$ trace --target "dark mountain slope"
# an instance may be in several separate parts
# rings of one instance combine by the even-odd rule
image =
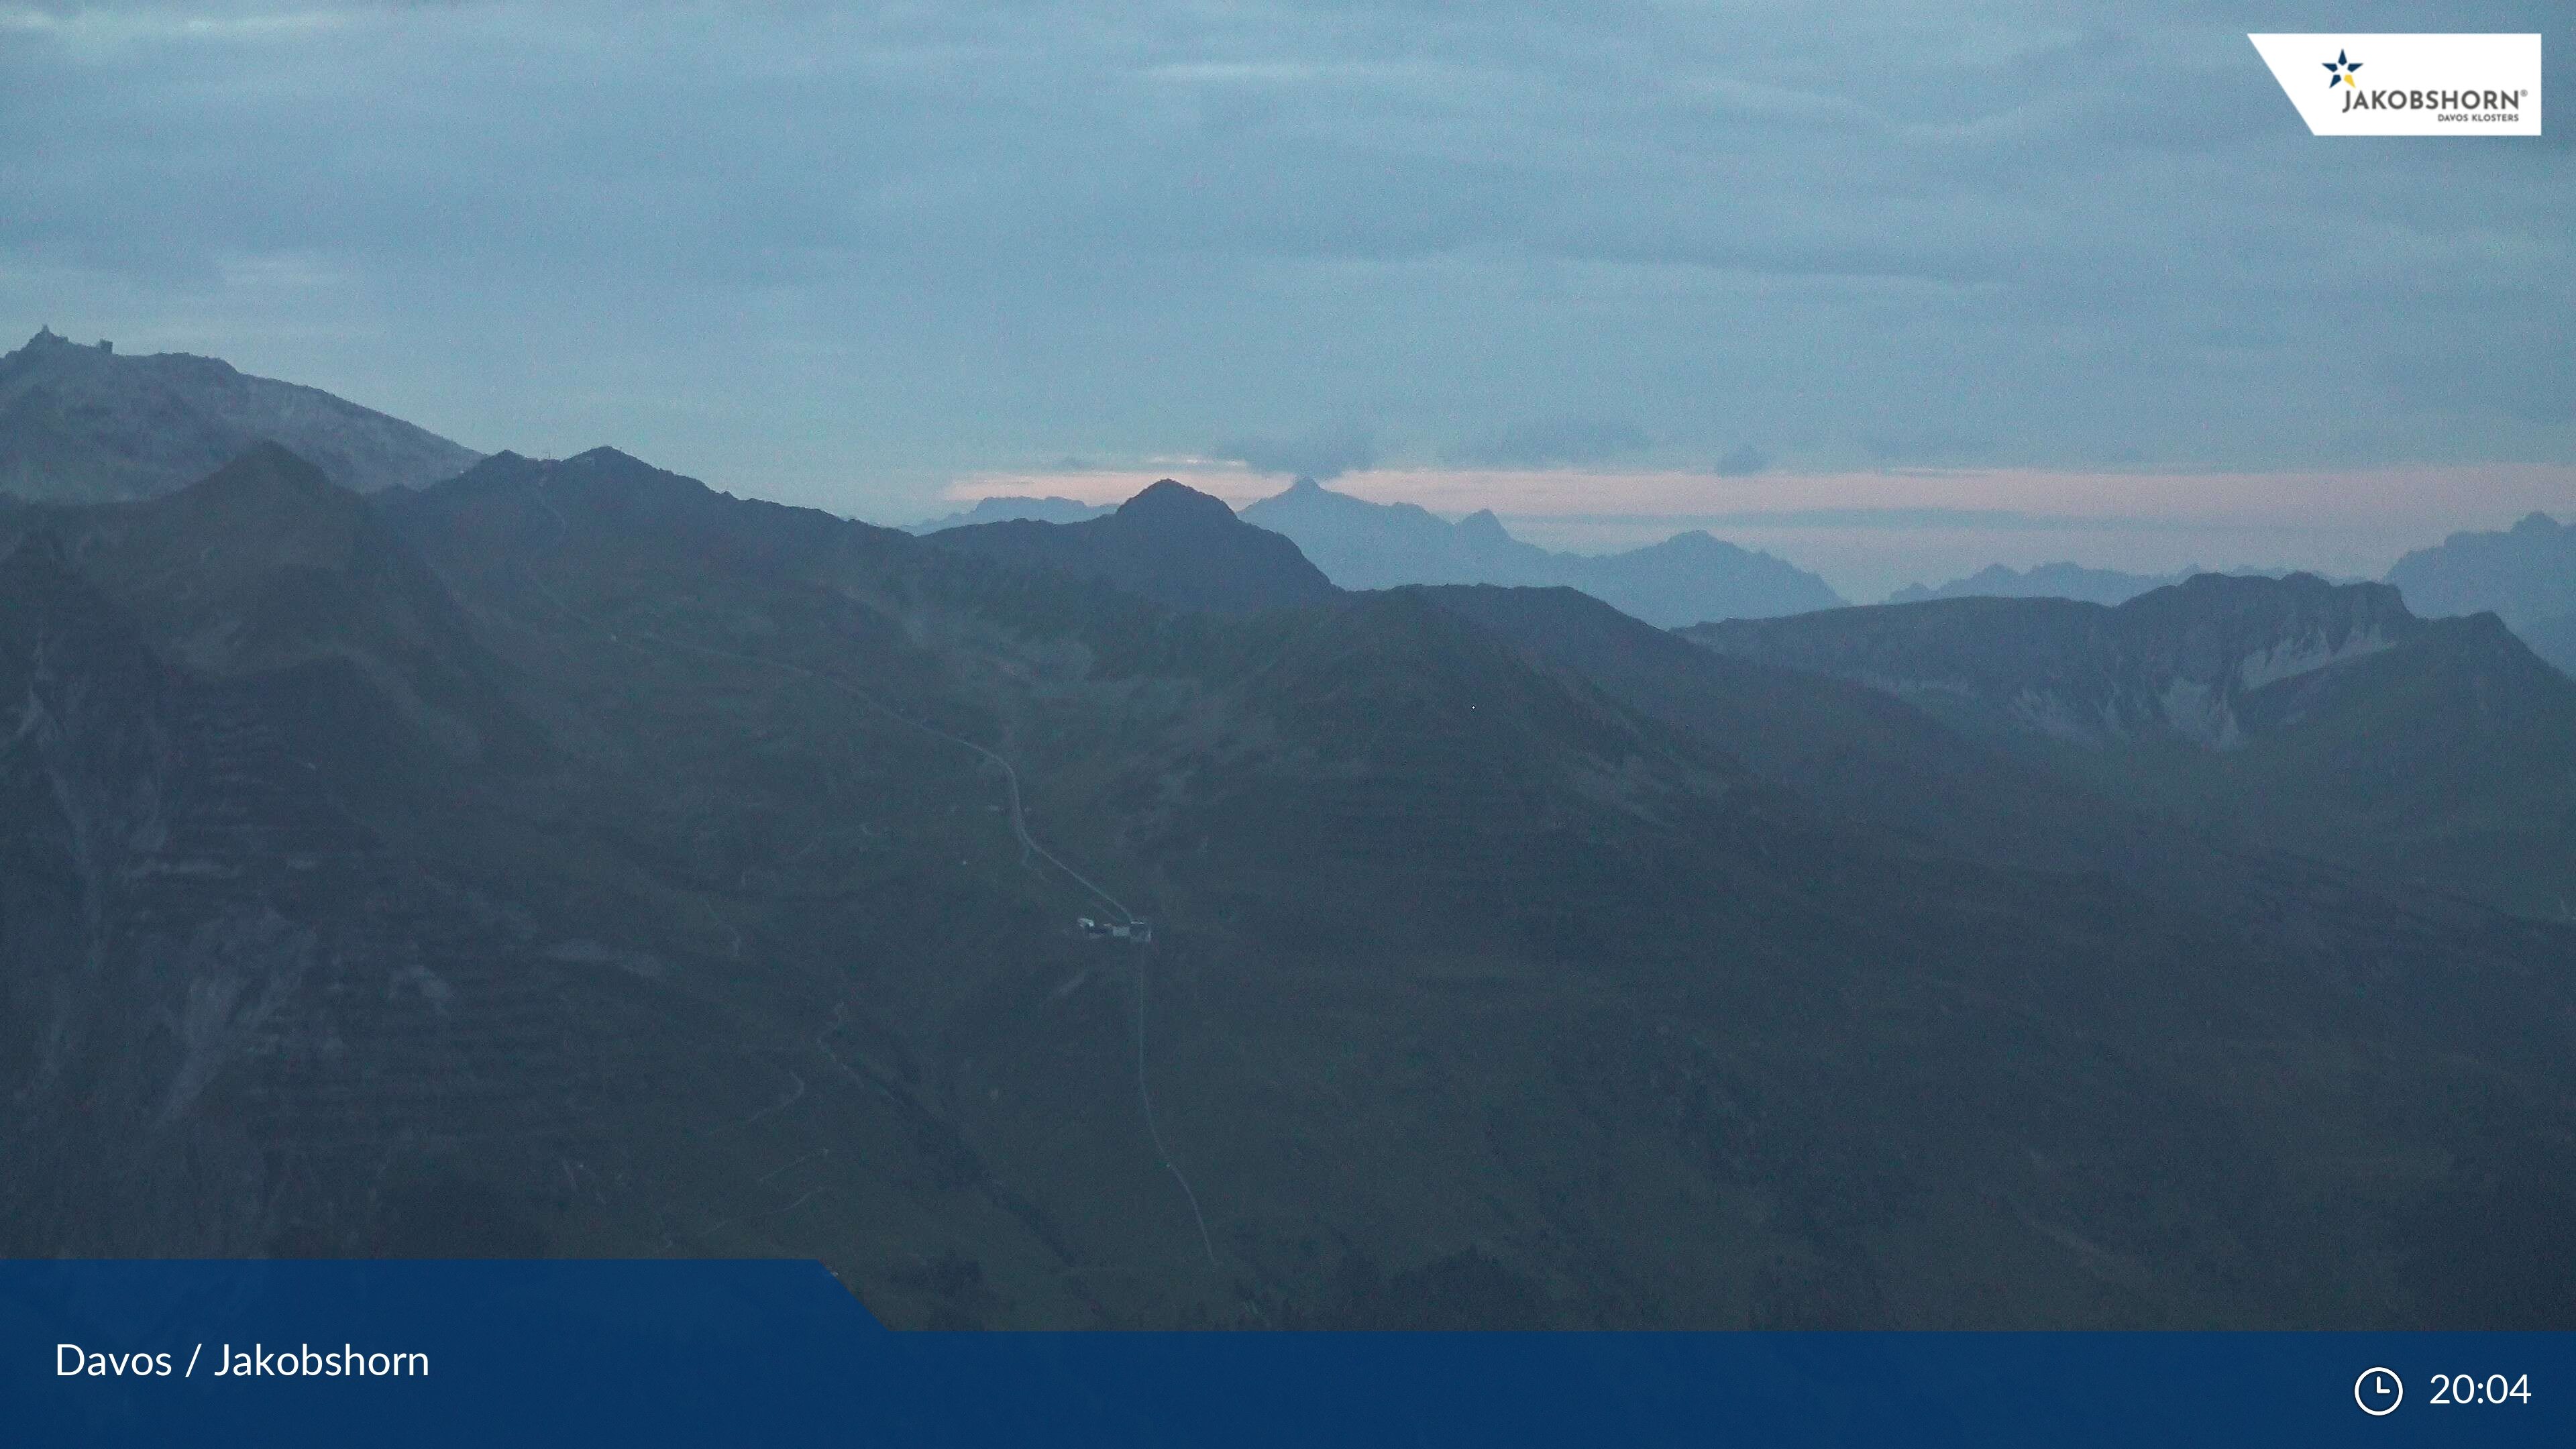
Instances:
[[[938,547],[972,553],[1014,568],[1043,568],[1101,580],[1175,608],[1239,614],[1312,603],[1332,596],[1335,587],[1286,538],[1239,520],[1227,504],[1165,479],[1145,489],[1110,515],[1069,525],[1022,519],[944,529],[929,538]]]
[[[239,678],[328,660],[363,672],[416,729],[469,756],[489,752],[498,762],[526,762],[544,748],[536,731],[506,702],[494,659],[477,645],[447,591],[357,496],[331,483],[314,467],[274,444],[262,443],[197,484],[151,504],[68,510],[38,508],[0,517],[0,538],[19,526],[57,533],[78,568],[148,628],[178,662],[207,675]]]
[[[243,375],[221,360],[181,354],[126,355],[74,344],[44,329],[18,351],[0,357],[0,490],[40,501],[95,502],[151,497],[188,485],[264,438],[283,443],[342,486],[362,491],[427,484],[462,471],[478,454],[407,423],[300,385]]]
[[[124,625],[128,646],[33,620],[117,617],[93,600],[0,612],[0,697],[89,710],[78,729],[15,735],[0,756],[12,801],[0,889],[56,904],[7,916],[9,990],[78,1004],[92,1114],[37,1139],[49,1196],[0,1197],[10,1248],[453,1250],[425,1224],[482,1224],[481,1249],[816,1255],[901,1324],[2338,1324],[2563,1322],[2570,1167],[2570,933],[2275,860],[2246,860],[2228,894],[2185,895],[2148,872],[2007,869],[1851,828],[1686,730],[1420,594],[1345,598],[1245,617],[1165,609],[1095,579],[1001,564],[819,514],[744,502],[603,451],[560,463],[498,458],[446,486],[381,502],[393,539],[434,573],[546,750],[523,769],[457,750],[362,758],[435,777],[474,802],[463,837],[342,808],[340,766],[281,745],[193,768],[192,700],[241,700],[249,738],[292,740],[314,713],[271,672],[200,671],[154,625]],[[137,949],[115,972],[163,971],[122,999],[87,985],[79,880],[152,883],[162,939],[191,940],[242,913],[314,933],[312,954],[263,948],[239,987],[196,957]],[[52,807],[68,797],[138,803],[199,789],[230,845],[180,850],[140,823],[109,861],[103,815]],[[41,1024],[16,1037],[9,1093],[64,1119]],[[233,1010],[193,1057],[152,1046],[200,983]],[[1085,938],[1071,918],[1134,913],[1156,927],[1150,946]],[[173,1227],[218,1201],[261,1227],[228,1236]],[[401,724],[399,702],[369,685],[343,713]],[[2511,1220],[2522,1251],[2486,1253],[2472,1224]],[[110,1188],[131,1144],[166,1173]],[[260,1197],[213,1193],[256,1161]],[[119,1190],[133,1215],[74,1214]]]
[[[1719,651],[1851,679],[1890,691],[1979,736],[2013,744],[2090,787],[2261,844],[2457,889],[2518,910],[2558,917],[2576,897],[2576,684],[2538,660],[2491,617],[2419,621],[2389,587],[2204,575],[2113,609],[2053,600],[1960,600],[1692,630],[1689,637]]]
[[[950,1135],[857,1054],[817,1047],[812,1017],[779,1015],[778,985],[720,946],[698,961],[716,904],[657,883],[658,860],[621,858],[597,843],[604,830],[565,819],[594,795],[587,761],[552,749],[508,766],[417,730],[402,652],[358,662],[363,632],[273,665],[240,651],[197,665],[184,645],[199,632],[255,638],[251,617],[339,538],[384,532],[332,492],[304,495],[310,528],[262,567],[217,546],[188,559],[133,546],[183,514],[215,543],[252,544],[302,483],[290,470],[234,470],[197,491],[129,509],[46,510],[0,562],[0,675],[22,725],[0,753],[0,988],[10,1005],[0,1044],[14,1170],[0,1186],[0,1251],[12,1253],[636,1253],[723,1242],[729,1184],[774,1167],[754,1126],[783,1094],[867,1174],[832,1186],[878,1232],[968,1232],[1001,1274],[1015,1254],[1052,1251],[991,1194]],[[343,577],[362,619],[402,617],[426,571],[397,543],[397,564]],[[134,617],[76,571],[65,537],[90,544],[76,564],[131,597],[189,599],[176,632]],[[781,1053],[844,1066],[810,1090]],[[1087,1314],[1077,1290],[1046,1312]],[[447,809],[386,809],[388,796]]]
[[[1425,590],[1430,598],[1588,680],[1626,707],[1693,732],[1781,787],[1847,821],[1886,831],[1920,849],[1987,860],[2066,869],[2129,866],[2138,859],[2143,821],[2128,817],[2005,750],[1961,735],[1918,710],[1860,684],[1714,652],[1638,621],[1571,589],[1506,589],[1481,587]]]
[[[1044,571],[996,570],[816,518],[805,550],[699,576],[686,617],[656,605],[634,568],[773,529],[761,510],[709,500],[735,527],[656,541],[569,506],[562,527],[531,509],[516,536],[465,524],[483,580],[543,582],[557,600],[510,606],[564,651],[553,680],[645,626],[660,637],[612,666],[618,735],[644,744],[674,719],[815,765],[746,783],[789,822],[788,780],[833,779],[840,811],[805,818],[827,833],[854,811],[899,829],[875,855],[791,828],[743,832],[757,888],[717,898],[752,956],[845,992],[826,1015],[864,1027],[999,1180],[1045,1208],[1071,1263],[1159,1262],[1163,1279],[1102,1278],[1103,1311],[1123,1322],[1261,1301],[1271,1321],[1374,1321],[1373,1272],[1431,1284],[1467,1253],[1503,1265],[1507,1294],[1481,1305],[1514,1321],[2237,1321],[2274,1312],[2340,1322],[2355,1255],[2373,1263],[2363,1295],[2401,1317],[2477,1265],[2389,1256],[2373,1235],[2549,1190],[2544,1108],[2565,1020],[2520,1018],[2514,994],[2563,990],[2521,966],[2565,945],[2438,902],[2394,910],[2371,894],[2283,863],[2241,862],[2224,892],[2178,897],[2156,874],[2001,872],[1858,841],[1678,729],[1642,722],[1568,671],[1397,595],[1245,619],[1160,614]],[[901,822],[940,819],[939,790],[998,803],[1003,786],[954,745],[869,780],[829,770],[867,709],[759,658],[877,691],[1011,754],[1037,836],[1160,928],[1150,954],[1097,956],[1052,923],[1098,904],[1043,863],[941,880]],[[2306,1145],[2360,1131],[2412,1163],[2464,1113],[2496,1123],[2509,1149],[2439,1194],[2352,1172]],[[2523,1088],[2473,1104],[2432,1076],[2431,1040],[2467,1041]],[[1137,990],[1160,1134],[1210,1220],[1208,1245],[1134,1113]],[[834,915],[774,893],[817,846],[845,870]],[[2316,1074],[2294,1042],[2322,1029],[2374,1062],[2369,1085]],[[2158,1245],[2170,1231],[2246,1276],[2224,1290]],[[2006,1184],[2021,1207],[2001,1218],[1959,1196],[1967,1183]],[[829,1232],[786,1226],[762,1250],[835,1252]],[[863,755],[906,748],[882,716],[860,729]],[[993,1275],[991,1314],[1025,1314],[1024,1287]],[[1932,1286],[1971,1260],[1992,1300]],[[860,1262],[855,1274],[890,1305],[912,1290]],[[1001,824],[977,841],[970,804],[960,856],[989,861]],[[2253,1089],[2248,1063],[2300,1085]]]
[[[2284,581],[2202,574],[2113,608],[2062,600],[1974,598],[1853,610],[1774,621],[1740,621],[1687,631],[1690,638],[1720,651],[1880,685],[1978,730],[2034,733],[2076,742],[2169,741],[2231,749],[2245,738],[2236,708],[2243,697],[2279,679],[2391,647],[2420,627],[2390,588],[2372,585],[2334,586],[2304,574]]]

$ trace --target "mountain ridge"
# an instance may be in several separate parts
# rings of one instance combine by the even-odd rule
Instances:
[[[1023,518],[960,526],[925,535],[931,545],[1017,566],[1042,567],[1104,580],[1173,607],[1242,613],[1321,602],[1339,591],[1292,541],[1242,519],[1226,503],[1167,478],[1148,486],[1109,514],[1069,524]]]
[[[500,455],[442,485],[359,500],[277,476],[139,504],[12,511],[24,543],[0,564],[0,693],[55,719],[0,746],[0,1124],[25,1170],[0,1177],[0,1251],[793,1257],[823,1259],[887,1322],[910,1326],[1915,1326],[2545,1324],[2564,1322],[2570,990],[2570,930],[2257,852],[2196,865],[2168,833],[2049,863],[1859,813],[1936,727],[1883,695],[1720,661],[1647,710],[1670,638],[1577,594],[1361,593],[1245,613],[1169,607],[1106,579],[747,499],[604,448],[559,461]],[[404,705],[443,660],[477,665],[544,745],[519,762],[441,742]],[[196,660],[183,645],[334,566],[352,593],[293,646]],[[249,547],[292,499],[402,562]],[[1149,943],[1084,934],[1097,890],[1154,924]],[[1794,781],[1875,760],[1839,808],[1818,808]],[[2474,1246],[2500,1212],[2535,1225],[2509,1262]],[[1953,799],[2020,776],[1931,761]],[[1210,500],[1158,499],[1213,526]],[[424,573],[454,612],[413,599]]]
[[[2250,840],[2403,877],[2430,880],[2512,909],[2556,917],[2576,895],[2576,683],[2537,657],[2491,613],[2456,619],[2417,619],[2393,585],[2202,575],[2113,607],[2050,599],[1964,599],[1864,608],[1791,620],[1729,623],[1687,631],[1702,646],[1863,683],[1907,699],[1966,732],[2016,748],[2108,796]]]
[[[1052,495],[1043,497],[999,495],[977,499],[970,507],[902,527],[909,533],[924,535],[959,526],[1023,519],[1056,523],[1078,523],[1114,512],[1116,505],[1097,505]]]
[[[1975,573],[1935,587],[1916,583],[1891,593],[1883,602],[1897,604],[1963,597],[2053,597],[2114,606],[2154,589],[2183,581],[2199,570],[2189,569],[2169,575],[2155,576],[2055,562],[2016,571],[1998,562]]]
[[[2505,531],[2455,532],[2440,545],[2408,552],[2386,575],[2425,614],[2436,617],[2492,612],[2562,672],[2576,677],[2576,525],[2561,524],[2549,514],[2534,510]]]
[[[425,485],[461,471],[481,455],[397,418],[350,403],[315,388],[244,374],[220,359],[175,353],[134,355],[74,344],[46,327],[16,351],[0,356],[0,490],[40,502],[102,502],[153,497],[193,483],[260,440],[275,440],[312,462],[334,481],[358,491]]]

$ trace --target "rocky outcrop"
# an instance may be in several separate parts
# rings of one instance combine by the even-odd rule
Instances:
[[[2168,739],[2218,751],[2240,748],[2248,737],[2241,701],[2255,691],[2395,647],[2421,627],[2391,587],[2374,584],[2334,585],[2304,573],[2283,579],[2202,574],[2113,608],[2058,599],[1963,598],[1849,611],[1781,621],[1728,623],[1687,632],[1708,647],[1856,680],[1955,714],[1969,714],[2053,739],[2090,744]]]

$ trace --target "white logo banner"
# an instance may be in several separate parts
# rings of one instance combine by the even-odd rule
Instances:
[[[2315,136],[2541,135],[2542,37],[2538,34],[2253,34],[2248,37]]]

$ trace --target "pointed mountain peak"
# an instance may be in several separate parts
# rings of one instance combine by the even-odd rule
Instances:
[[[2511,531],[2516,536],[2545,536],[2557,533],[2561,526],[2555,518],[2543,512],[2534,511],[2519,521]]]
[[[326,496],[348,493],[311,462],[275,441],[262,438],[206,478],[184,491],[208,495],[264,494]]]
[[[536,463],[532,472],[550,485],[568,488],[612,508],[688,509],[725,496],[702,480],[658,466],[612,446],[601,445],[557,462]]]
[[[641,460],[612,446],[600,445],[564,460],[568,464],[607,469],[622,470],[651,467]]]
[[[1018,567],[1042,567],[1102,579],[1126,591],[1180,609],[1240,613],[1320,601],[1334,595],[1333,585],[1288,539],[1238,517],[1224,501],[1166,478],[1151,485],[1106,516],[1066,525],[1024,520],[965,525],[930,534],[937,543]]]
[[[1288,491],[1290,495],[1307,496],[1320,493],[1324,491],[1320,483],[1311,476],[1298,475],[1292,483]]]
[[[1489,508],[1479,510],[1459,520],[1456,526],[1460,534],[1478,543],[1509,542],[1509,535],[1495,513]]]
[[[1120,506],[1115,517],[1134,520],[1188,520],[1195,523],[1235,522],[1233,510],[1221,500],[1171,479],[1163,479],[1152,484]]]
[[[286,447],[263,439],[196,484],[142,506],[175,548],[214,548],[239,562],[295,560],[336,566],[356,542],[375,528],[370,506],[358,494],[335,483],[322,470]]]

